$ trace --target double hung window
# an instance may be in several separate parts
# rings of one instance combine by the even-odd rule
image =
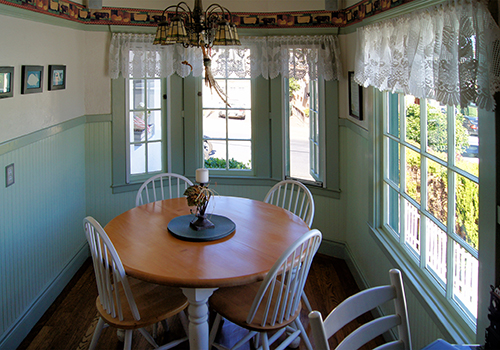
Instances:
[[[264,37],[242,39],[242,46],[235,48],[218,47],[209,50],[211,77],[204,77],[205,69],[199,49],[152,45],[154,35],[113,33],[110,48],[110,75],[113,81],[113,191],[126,191],[129,185],[139,183],[158,172],[173,171],[189,175],[200,166],[210,168],[213,176],[251,176],[257,179],[291,177],[323,184],[326,171],[324,146],[326,142],[321,133],[325,112],[321,102],[326,89],[335,97],[337,90],[336,81],[340,71],[337,40],[334,36]],[[285,105],[281,104],[282,88],[281,79],[304,79],[302,90],[305,105],[301,107],[307,122],[303,130],[306,153],[305,163],[293,158],[300,153],[288,139],[288,128],[282,123]],[[207,79],[211,81],[212,88],[200,84]],[[226,101],[218,95],[217,90],[227,97]],[[286,164],[291,164],[292,170],[287,170]],[[335,160],[335,152],[329,152]],[[296,173],[297,168],[305,173]],[[337,149],[336,141],[331,144]]]
[[[216,93],[215,89],[204,84],[202,95],[203,141],[204,167],[227,173],[235,174],[237,172],[247,175],[252,169],[252,134],[251,81],[249,71],[234,67],[235,61],[243,64],[248,61],[250,49],[221,49],[213,53],[212,62],[212,73],[218,86],[227,97],[227,103]]]
[[[478,298],[479,200],[478,109],[472,105],[465,108],[446,106],[429,99],[420,99],[407,95],[386,93],[383,130],[382,211],[383,227],[402,249],[409,260],[428,277],[455,309],[459,310],[470,323],[476,323]]]
[[[126,84],[127,110],[127,163],[128,173],[131,179],[135,178],[148,177],[153,173],[160,172],[164,169],[164,148],[165,144],[164,139],[162,111],[162,82],[160,78],[135,78],[129,77]]]

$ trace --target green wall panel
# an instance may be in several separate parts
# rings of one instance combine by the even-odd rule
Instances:
[[[82,249],[86,243],[82,227],[82,220],[85,214],[84,125],[81,124],[0,155],[1,180],[0,187],[0,349],[3,341],[17,323],[21,320],[34,304]],[[14,164],[15,183],[6,188],[4,167],[10,164]]]
[[[87,215],[93,216],[103,227],[113,218],[119,214],[135,206],[135,198],[136,192],[127,192],[116,194],[112,194],[112,161],[111,122],[95,122],[86,124],[85,133],[85,163],[86,185],[86,209]]]

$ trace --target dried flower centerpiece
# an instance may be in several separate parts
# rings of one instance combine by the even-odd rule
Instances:
[[[186,197],[188,206],[195,206],[196,208],[194,213],[195,219],[190,222],[190,227],[197,231],[216,227],[211,221],[207,219],[206,210],[209,203],[210,199],[215,193],[213,190],[208,188],[209,177],[207,169],[196,169],[196,182],[199,184],[195,184],[187,188],[184,193]]]
[[[215,204],[210,205],[210,213],[207,219],[207,209],[211,200],[213,201],[214,195],[218,195],[214,190],[208,188],[209,178],[208,169],[196,169],[196,184],[188,187],[183,194],[186,196],[188,206],[192,207],[191,214],[178,216],[169,221],[167,228],[170,233],[179,239],[200,242],[206,242],[221,239],[236,231],[236,225],[231,219],[224,216],[215,214]]]

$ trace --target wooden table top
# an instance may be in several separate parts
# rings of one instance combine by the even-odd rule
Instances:
[[[150,203],[132,209],[116,217],[107,224],[105,229],[119,254],[126,271],[131,276],[154,283],[193,288],[212,288],[248,284],[262,279],[282,253],[298,238],[309,230],[306,224],[297,216],[279,207],[259,201],[243,198],[218,196],[213,198],[207,211],[230,218],[236,225],[236,231],[223,239],[206,242],[194,242],[181,240],[173,236],[167,229],[168,222],[175,217],[189,214],[190,210],[184,197]]]

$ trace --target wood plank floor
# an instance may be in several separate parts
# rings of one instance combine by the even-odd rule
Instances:
[[[92,337],[92,333],[98,318],[95,303],[97,291],[92,264],[89,258],[21,344],[17,350],[43,350],[47,349],[62,350],[70,349],[86,350]],[[353,277],[346,264],[343,260],[317,254],[312,265],[305,289],[313,309],[320,311],[324,317],[337,305],[349,296],[359,291]],[[220,343],[230,346],[240,337],[247,332],[229,322],[224,322],[219,338]],[[104,329],[99,340],[97,349],[123,349],[123,344],[117,340],[115,329],[109,327]],[[158,344],[162,344],[173,338],[182,336],[183,332],[178,319],[174,318],[169,321],[170,330],[166,333],[160,325],[159,332]],[[359,326],[359,321],[364,322],[372,316],[364,315],[352,322],[330,339],[330,345],[332,349],[353,329]],[[132,349],[153,349],[136,330],[133,337]],[[302,322],[314,346],[307,316],[307,311],[303,309],[301,315]],[[369,350],[383,343],[379,338],[364,346],[362,350]],[[173,349],[182,350],[190,350],[186,341]],[[250,345],[245,345],[239,349],[250,350]],[[299,350],[305,350],[305,346],[301,342]]]

